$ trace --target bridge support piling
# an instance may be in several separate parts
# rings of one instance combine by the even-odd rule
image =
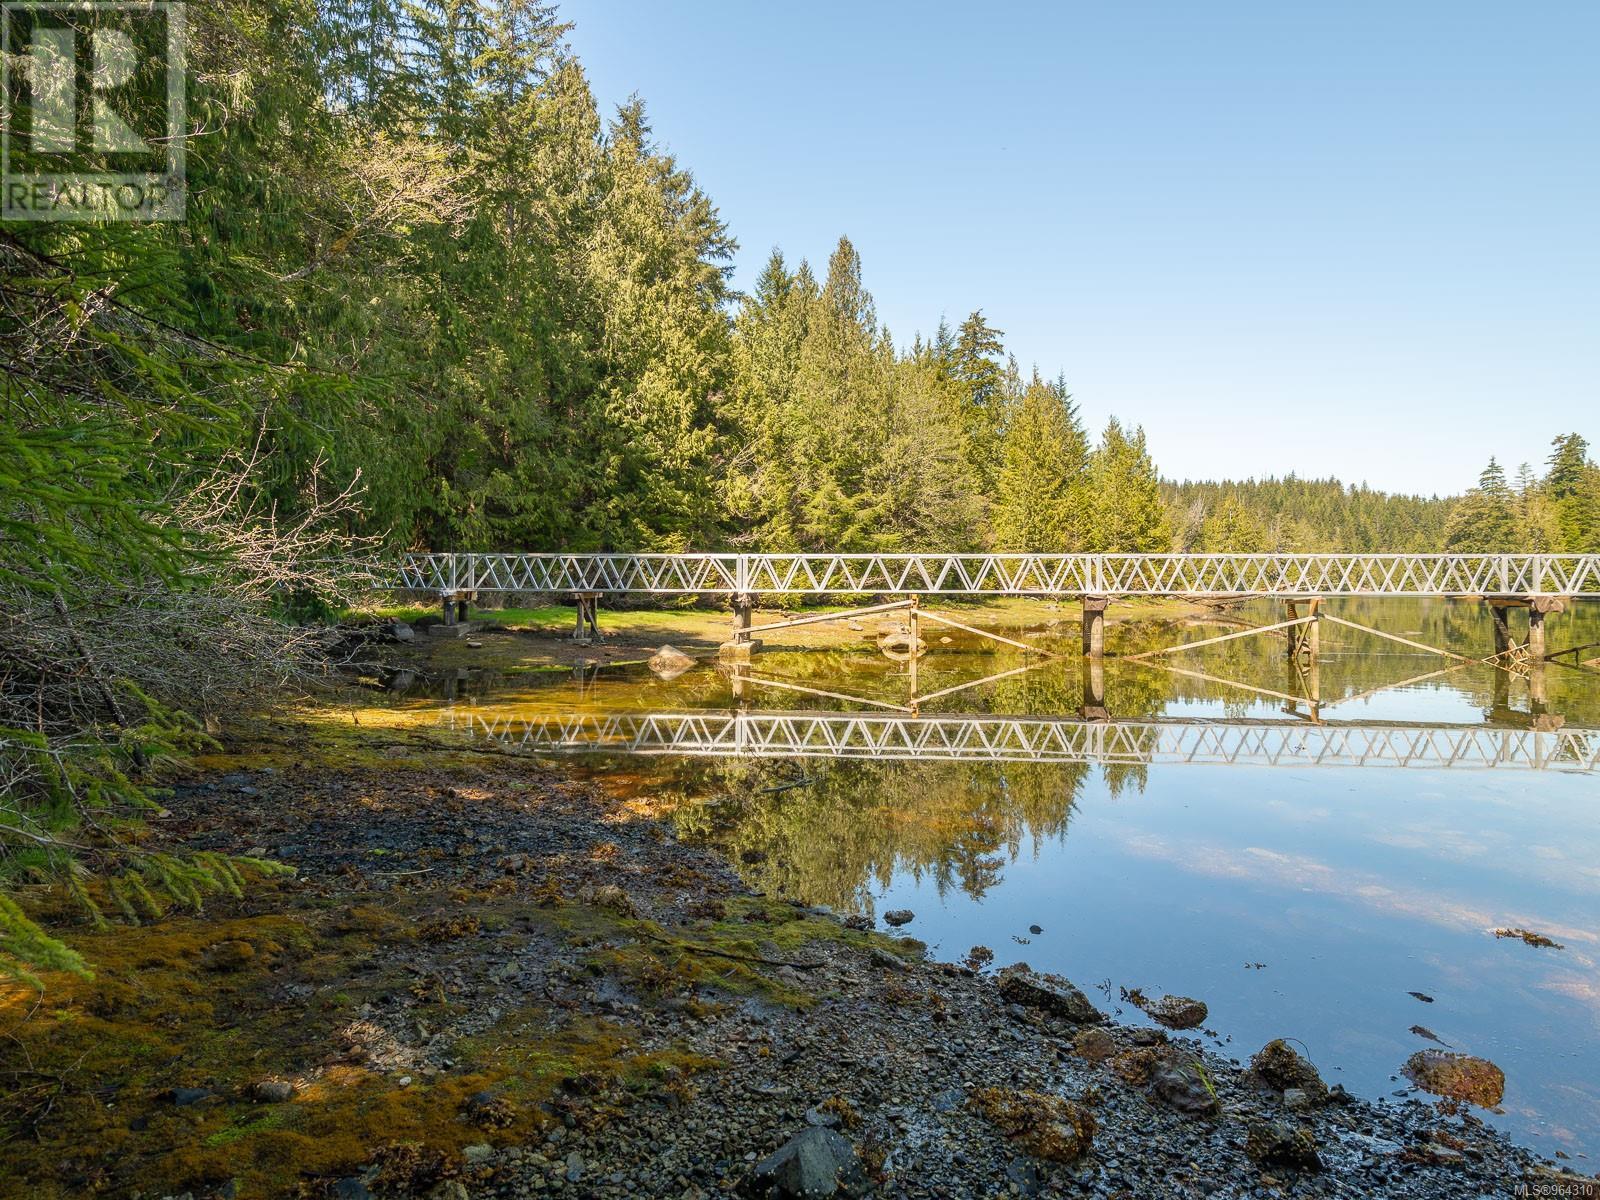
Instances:
[[[1086,595],[1081,598],[1082,610],[1082,654],[1093,660],[1102,660],[1104,655],[1104,615],[1110,601],[1109,597]]]
[[[602,593],[594,591],[573,592],[576,609],[576,625],[573,639],[576,643],[585,645],[603,640],[598,624],[598,603]]]
[[[1110,719],[1105,699],[1105,674],[1103,657],[1087,656],[1082,661],[1082,680],[1083,696],[1081,715],[1085,720],[1104,721]]]
[[[1566,603],[1565,597],[1555,596],[1535,596],[1529,598],[1529,627],[1528,650],[1530,657],[1541,661],[1548,656],[1546,636],[1546,617],[1565,611]]]
[[[442,623],[446,626],[454,626],[457,622],[458,610],[455,596],[449,592],[441,594],[442,614]]]
[[[751,637],[754,607],[754,597],[744,593],[736,593],[731,597],[732,623],[730,639],[719,647],[718,658],[724,662],[748,664],[760,644]]]

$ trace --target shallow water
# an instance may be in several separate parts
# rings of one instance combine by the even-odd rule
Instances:
[[[1341,627],[1325,626],[1316,678],[1286,662],[1283,641],[1253,636],[1139,663],[1110,658],[1102,684],[1081,667],[1073,623],[1004,632],[1072,653],[1045,661],[932,626],[914,685],[922,696],[1001,672],[1014,672],[901,713],[914,681],[873,644],[874,619],[851,649],[758,655],[739,706],[729,677],[704,664],[669,682],[634,667],[574,672],[529,689],[489,689],[439,706],[441,724],[537,750],[559,745],[587,766],[647,790],[671,810],[683,837],[722,845],[753,887],[850,912],[915,911],[911,932],[951,960],[984,945],[999,966],[1018,961],[1067,975],[1125,1021],[1143,1022],[1121,989],[1197,996],[1211,1007],[1206,1033],[1240,1059],[1274,1036],[1298,1038],[1328,1079],[1372,1098],[1402,1091],[1406,1056],[1438,1044],[1411,1031],[1419,1025],[1452,1048],[1494,1060],[1508,1078],[1502,1110],[1481,1115],[1541,1152],[1600,1158],[1600,697],[1600,673],[1553,665],[1528,673],[1445,659]],[[1476,604],[1416,601],[1333,602],[1324,611],[1466,655],[1490,654],[1488,618]],[[1226,623],[1114,625],[1108,648],[1121,654],[1231,633]],[[1550,618],[1550,649],[1600,640],[1600,605]],[[1564,948],[1538,948],[1492,933],[1513,926],[1548,935]],[[1260,625],[1282,618],[1263,604],[1228,614]],[[1031,717],[1019,725],[961,718]],[[796,723],[773,714],[825,714]],[[846,713],[873,714],[853,729]]]

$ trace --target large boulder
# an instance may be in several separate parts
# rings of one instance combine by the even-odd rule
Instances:
[[[776,1151],[755,1165],[748,1188],[753,1195],[778,1200],[823,1200],[838,1196],[856,1198],[866,1195],[870,1185],[860,1160],[850,1142],[832,1129],[815,1126],[802,1130]]]
[[[971,1104],[1013,1144],[1035,1158],[1069,1163],[1091,1150],[1097,1126],[1094,1114],[1081,1104],[1055,1095],[1029,1090],[989,1087],[973,1092]]]
[[[1419,1087],[1436,1095],[1472,1103],[1485,1108],[1499,1107],[1504,1094],[1505,1078],[1503,1071],[1492,1062],[1468,1055],[1434,1050],[1423,1050],[1415,1053],[1409,1058],[1402,1069],[1403,1074]]]
[[[1251,1071],[1260,1082],[1280,1093],[1290,1089],[1300,1089],[1312,1105],[1320,1105],[1328,1099],[1328,1089],[1313,1065],[1282,1039],[1273,1039],[1251,1058]]]
[[[997,978],[998,991],[1005,1000],[1030,1008],[1035,1008],[1078,1024],[1091,1024],[1105,1021],[1105,1015],[1095,1008],[1083,993],[1066,979],[1054,974],[1035,972],[1024,963],[1019,963],[1001,970]]]
[[[694,659],[670,645],[662,645],[647,662],[649,669],[663,680],[671,680],[683,674],[694,666]]]

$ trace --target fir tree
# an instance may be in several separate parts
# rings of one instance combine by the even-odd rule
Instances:
[[[1200,541],[1204,551],[1214,553],[1246,553],[1263,551],[1269,548],[1270,539],[1267,531],[1249,512],[1236,494],[1230,490],[1206,517],[1201,528]]]
[[[1129,435],[1116,418],[1110,419],[1091,458],[1090,477],[1092,520],[1088,537],[1088,548],[1101,552],[1161,552],[1170,549],[1171,529],[1154,465],[1148,453],[1142,427]]]
[[[1007,421],[996,488],[994,516],[996,544],[1001,550],[1028,552],[1068,551],[1080,548],[1085,542],[1088,446],[1073,403],[1062,387],[1043,382],[1036,374],[1013,405]]]
[[[1521,538],[1515,497],[1497,460],[1492,457],[1480,476],[1478,486],[1461,497],[1453,510],[1446,530],[1445,545],[1448,550],[1470,553],[1503,553],[1519,549]]]

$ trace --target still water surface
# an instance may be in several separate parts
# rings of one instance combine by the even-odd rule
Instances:
[[[586,768],[648,790],[672,811],[682,837],[723,846],[752,887],[849,912],[914,911],[910,932],[948,960],[987,946],[997,968],[1018,961],[1069,976],[1124,1022],[1144,1022],[1121,989],[1199,997],[1211,1008],[1205,1035],[1240,1059],[1274,1036],[1298,1038],[1328,1080],[1375,1099],[1401,1092],[1406,1057],[1438,1044],[1493,1060],[1508,1078],[1502,1110],[1481,1115],[1547,1155],[1562,1150],[1591,1172],[1600,1156],[1600,782],[1600,673],[1553,665],[1531,674],[1445,660],[1345,629],[1324,629],[1318,679],[1286,662],[1283,642],[1254,637],[1168,656],[1163,667],[1108,659],[1100,704],[1076,654],[1077,627],[1067,622],[1024,632],[1071,655],[926,704],[921,715],[998,714],[1081,720],[1086,701],[1119,722],[1212,722],[1252,766],[1168,761],[985,762],[845,760],[827,757],[581,756]],[[703,664],[668,682],[635,667],[560,674],[541,686],[487,687],[443,706],[441,723],[523,742],[549,736],[545,718],[734,711],[729,678]],[[746,684],[748,711],[879,711],[864,702],[903,704],[911,681],[870,639],[851,649],[758,655],[755,675],[858,697],[854,702]],[[1490,654],[1488,619],[1475,604],[1386,601],[1334,603],[1327,611],[1462,654]],[[1364,765],[1261,765],[1238,726],[1375,729],[1388,737]],[[1029,664],[1021,654],[925,629],[932,646],[917,668],[921,694]],[[1442,738],[1498,730],[1517,761],[1492,768],[1389,766],[1394,734]],[[1113,655],[1216,636],[1233,627],[1206,621],[1113,626],[1108,643]],[[1600,640],[1600,609],[1586,607],[1551,619],[1551,648]],[[1514,926],[1549,936],[1563,948],[1537,948],[1493,933]],[[1263,605],[1228,615],[1264,625],[1277,618]]]

